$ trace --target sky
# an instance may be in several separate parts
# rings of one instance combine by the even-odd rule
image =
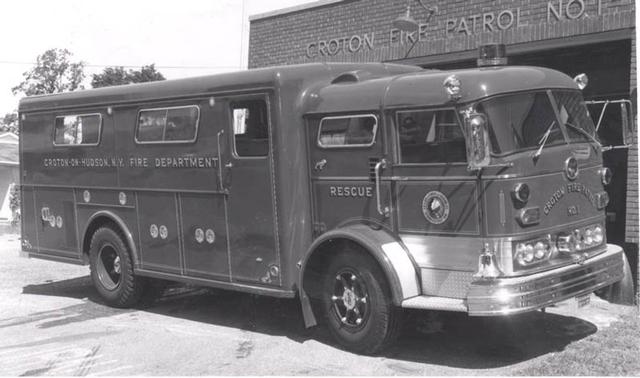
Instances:
[[[51,48],[66,48],[73,54],[72,61],[85,61],[86,86],[89,87],[91,74],[101,72],[107,66],[124,66],[128,68],[138,69],[143,65],[155,63],[156,69],[169,79],[204,75],[246,69],[248,52],[249,16],[314,1],[310,0],[63,0],[9,0],[0,2],[0,12],[3,16],[0,26],[0,116],[17,109],[19,97],[12,94],[11,89],[23,81],[22,73],[32,68],[37,56]]]

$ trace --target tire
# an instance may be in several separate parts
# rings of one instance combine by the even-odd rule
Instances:
[[[364,253],[352,250],[346,250],[338,253],[331,261],[324,277],[321,293],[321,301],[326,324],[334,338],[347,350],[363,354],[375,354],[387,347],[397,338],[401,324],[401,310],[393,305],[386,279],[376,262]]]
[[[626,255],[623,252],[623,276],[622,280],[611,285],[603,288],[596,291],[596,295],[603,299],[615,304],[633,305],[635,300],[635,292],[632,272]]]
[[[143,280],[134,276],[132,257],[128,247],[120,233],[109,226],[100,227],[93,235],[90,244],[90,267],[92,280],[98,292],[107,304],[114,307],[127,308],[136,304],[140,299],[143,289]]]

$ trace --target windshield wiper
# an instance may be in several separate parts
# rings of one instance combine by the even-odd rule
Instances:
[[[593,141],[601,148],[603,148],[602,144],[592,135],[590,134],[586,131],[568,122],[565,122],[565,126],[568,126],[586,136]]]
[[[532,156],[534,159],[538,159],[541,153],[543,148],[544,148],[546,143],[553,128],[557,121],[553,120],[543,135],[538,143],[540,146]]]

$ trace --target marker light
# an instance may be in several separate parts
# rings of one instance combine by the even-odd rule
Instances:
[[[540,208],[536,206],[537,207],[530,207],[522,209],[517,217],[518,222],[523,226],[528,226],[538,224],[540,221]]]
[[[530,196],[530,191],[529,186],[525,183],[519,183],[514,187],[513,192],[513,194],[514,198],[523,204],[525,204],[528,200]]]
[[[609,168],[605,167],[599,170],[599,172],[601,176],[601,180],[603,184],[604,185],[609,185],[612,179],[612,172]]]
[[[454,75],[450,75],[444,80],[443,85],[445,91],[451,100],[455,101],[461,98],[461,83],[459,79]]]
[[[582,90],[588,86],[589,80],[587,75],[583,73],[580,74],[574,77],[574,81],[577,85],[580,90]]]

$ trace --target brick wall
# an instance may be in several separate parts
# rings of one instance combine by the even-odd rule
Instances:
[[[640,219],[638,214],[639,210],[638,173],[638,143],[637,120],[637,111],[635,108],[636,116],[633,120],[635,124],[632,147],[629,149],[627,171],[627,194],[626,225],[625,236],[627,242],[637,244],[639,240],[638,236]],[[632,40],[631,57],[631,65],[630,86],[631,92],[637,88],[636,65],[636,37],[634,33]]]
[[[635,0],[428,0],[424,3],[429,6],[437,6],[438,10],[424,28],[423,38],[411,49],[410,58],[475,51],[480,44],[500,42],[509,45],[570,37],[635,28]],[[407,0],[345,0],[303,10],[252,20],[250,25],[249,68],[277,65],[324,61],[369,62],[402,60],[411,46],[404,35],[394,42],[390,36],[393,20],[406,11]],[[626,235],[627,242],[638,243],[638,145],[636,140],[628,156],[628,171]],[[519,14],[520,23],[501,30],[496,21],[492,23],[494,31],[482,31],[491,27],[482,24],[484,15],[491,14],[496,18],[502,11],[509,11],[516,19]],[[318,51],[319,42],[329,43],[333,40],[344,43],[342,49],[334,54],[323,54]],[[410,2],[411,16],[419,22],[426,20],[428,13],[414,0]],[[635,34],[632,43],[630,88],[636,88]],[[360,48],[352,52],[345,45],[354,35],[360,39]],[[310,58],[307,53],[309,44],[315,44],[314,56]],[[466,29],[460,25],[460,18],[465,18]],[[549,4],[560,14],[556,17]],[[369,37],[372,49],[364,40]],[[580,15],[574,19],[567,16],[567,8],[571,17]],[[473,31],[473,16],[477,22]],[[584,13],[580,7],[584,3]],[[451,28],[453,21],[457,27]]]
[[[424,2],[430,6],[436,5],[438,9],[426,27],[424,37],[412,50],[410,57],[423,56],[474,50],[481,44],[495,42],[513,44],[631,28],[635,26],[635,0],[554,0],[550,1],[522,0],[433,0]],[[397,60],[403,58],[410,45],[405,38],[400,38],[404,43],[390,41],[391,22],[406,10],[407,0],[347,0],[310,9],[259,19],[252,19],[250,29],[249,68],[317,61],[340,61],[357,62]],[[354,52],[344,47],[334,54],[317,54],[310,59],[307,55],[307,46],[312,43],[337,41],[354,36],[364,39],[365,34],[373,38],[373,50],[366,45]],[[516,26],[516,19],[511,27],[501,30],[495,20],[485,27],[482,21],[484,15],[492,14],[495,19],[501,11],[509,11],[515,19],[519,12],[520,26]],[[415,1],[410,1],[412,16],[419,21],[427,20],[427,12]],[[557,11],[561,2],[563,6],[559,21],[549,9],[549,3]],[[570,15],[581,15],[573,20],[568,18],[566,12],[568,2]],[[502,26],[508,25],[509,15],[504,13]],[[478,16],[474,33],[472,18],[474,14]],[[466,29],[458,24],[461,17],[465,19]],[[456,20],[457,27],[452,29],[449,20]],[[584,4],[584,13],[580,12],[580,4]],[[493,31],[481,31],[492,27]]]

